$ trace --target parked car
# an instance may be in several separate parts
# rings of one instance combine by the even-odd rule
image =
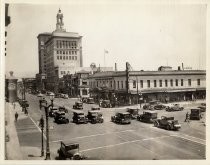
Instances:
[[[101,112],[102,111],[94,110],[92,111],[88,111],[88,116],[87,114],[88,121],[92,123],[92,124],[99,123],[103,123],[104,121],[103,116]]]
[[[94,104],[94,99],[92,98],[87,98],[87,102],[85,103],[90,104]]]
[[[193,108],[192,110],[191,108],[190,119],[191,120],[195,120],[193,119],[200,120],[202,118],[201,109],[197,108]]]
[[[46,93],[47,96],[51,96],[50,95],[55,93],[48,91]]]
[[[132,120],[133,119],[137,119],[138,114],[139,116],[138,112],[139,114],[139,109],[137,108],[127,108],[127,111],[130,115]]]
[[[50,107],[49,110],[49,116],[51,117],[55,117],[55,113],[58,112],[59,112],[59,108],[57,107]]]
[[[201,110],[201,112],[206,112],[206,106],[198,106],[197,108]]]
[[[166,107],[166,111],[170,111],[168,112],[173,111],[181,111],[185,108],[179,105],[181,104],[172,104]]]
[[[60,96],[61,98],[68,99],[68,97],[69,99],[68,94],[61,94]]]
[[[73,104],[73,109],[83,109],[83,103],[81,102],[75,102],[74,106]]]
[[[166,106],[160,103],[156,104],[158,105],[154,105],[154,109],[157,110],[161,110],[165,108],[166,108]]]
[[[154,125],[155,127],[164,128],[168,130],[178,130],[182,127],[181,126],[178,121],[179,120],[174,120],[174,117],[170,117],[162,116],[160,117],[162,118],[154,120]]]
[[[54,121],[58,124],[65,124],[69,123],[69,119],[67,118],[66,117],[64,112],[55,112],[55,114]]]
[[[55,96],[55,98],[61,98],[61,93],[56,93]]]
[[[155,119],[156,121],[157,117],[157,112],[153,111],[143,111],[143,114],[138,115],[137,120],[140,121],[144,122],[153,123]]]
[[[118,112],[114,115],[116,116],[111,116],[111,121],[116,123],[123,124],[130,124],[131,122],[131,120],[130,113],[126,112]]]
[[[143,109],[152,110],[154,110],[154,106],[161,104],[160,103],[160,101],[158,100],[155,100],[151,101],[147,103],[143,106]]]
[[[80,124],[81,123],[87,124],[88,120],[83,111],[77,111],[73,112],[73,118],[72,118],[74,123]]]
[[[101,105],[102,108],[110,108],[111,106],[110,100],[102,100]]]
[[[27,100],[24,100],[23,99],[19,100],[19,102],[20,106],[24,108],[29,107],[29,104]]]
[[[59,155],[59,159],[63,159],[78,160],[86,159],[87,157],[83,155],[83,154],[79,152],[79,144],[77,143],[69,143],[62,141],[61,142],[60,150],[59,148],[57,152]]]
[[[201,105],[197,107],[201,110],[201,112],[205,112],[206,110],[206,103],[201,103]]]

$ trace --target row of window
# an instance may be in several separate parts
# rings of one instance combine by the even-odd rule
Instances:
[[[182,79],[178,80],[180,79],[175,79],[175,84],[174,84],[174,80],[172,78],[170,81],[166,80],[162,81],[164,80],[159,80],[159,87],[162,87],[164,82],[165,87],[169,87],[167,86],[173,87],[175,85],[176,86],[183,86],[184,84],[184,80]],[[151,86],[151,81],[149,80],[147,80],[147,87],[150,88]],[[133,82],[133,88],[136,88],[137,83],[135,79]],[[140,80],[140,88],[143,88],[143,80]],[[188,79],[187,82],[188,82],[188,86],[191,86],[191,79]],[[157,87],[157,80],[154,80],[154,87]],[[197,85],[200,86],[200,79],[197,79]]]
[[[67,71],[60,71],[61,75],[69,74],[71,72]]]
[[[157,82],[159,82],[159,87],[163,87],[163,85],[166,87],[180,86],[184,86],[184,80],[182,79],[178,80],[180,79],[175,79],[175,82],[172,78],[170,81],[166,80],[162,80],[156,81],[158,80],[153,80],[154,84],[153,83],[154,87],[158,87]],[[115,81],[111,82],[113,81],[104,81],[106,80],[102,81],[90,82],[90,86],[92,87],[95,86],[99,87],[99,83],[100,85],[102,82],[102,86],[108,86],[112,88],[112,87],[116,87],[116,84],[118,89],[120,88],[123,89],[124,87],[125,82],[123,81],[117,81],[117,85]],[[144,86],[144,81],[142,80],[141,79],[138,83],[140,83],[140,88],[143,88]],[[137,82],[136,80],[133,80],[133,88],[137,88]],[[151,86],[151,80],[147,80],[147,88],[150,88]],[[192,84],[192,80],[190,79],[187,80],[188,86],[191,86]],[[200,86],[200,79],[197,79],[197,86]]]
[[[66,54],[73,55],[77,55],[77,51],[57,51],[57,54]]]
[[[77,56],[57,56],[57,60],[77,60]]]
[[[57,40],[56,43],[56,47],[59,48],[75,48],[76,50],[77,45],[76,41],[65,41]]]

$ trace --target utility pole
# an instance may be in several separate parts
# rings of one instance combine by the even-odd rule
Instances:
[[[130,65],[127,61],[126,64],[126,91],[128,100],[128,104],[130,100],[129,87],[129,65]]]

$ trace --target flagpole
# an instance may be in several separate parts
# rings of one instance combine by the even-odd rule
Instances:
[[[104,50],[104,68],[105,66],[105,48]]]

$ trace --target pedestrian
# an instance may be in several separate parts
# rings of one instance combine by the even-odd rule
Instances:
[[[15,120],[17,123],[18,117],[18,113],[16,111],[15,116]]]
[[[186,114],[185,122],[189,122],[190,116],[188,112]]]

